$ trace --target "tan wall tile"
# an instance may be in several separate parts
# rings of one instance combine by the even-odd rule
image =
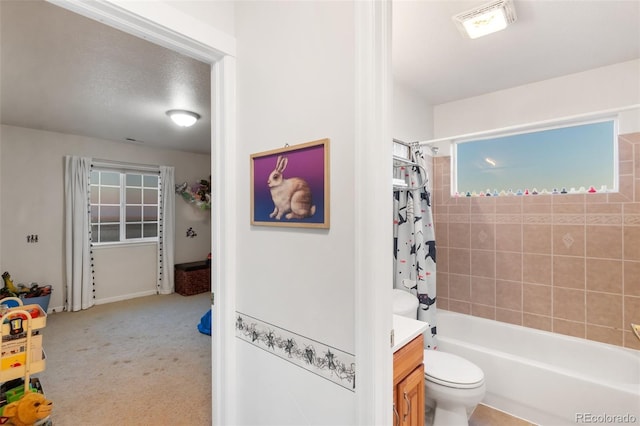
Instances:
[[[622,313],[623,300],[622,295],[616,295],[604,293],[592,292],[587,292],[587,308],[586,321],[588,325],[592,324],[610,327],[621,328],[623,316]]]
[[[585,202],[586,198],[586,194],[558,194],[552,196],[552,203],[554,206],[562,204],[580,204]],[[571,188],[567,188],[568,191]]]
[[[624,258],[625,260],[629,260],[640,261],[640,227],[625,226],[623,230]]]
[[[522,325],[522,311],[517,311],[499,308],[496,308],[496,320],[512,324],[518,325]]]
[[[473,214],[473,213],[469,215],[469,221],[473,224],[494,224],[496,220],[495,214],[491,213],[487,213]]]
[[[523,254],[523,282],[551,285],[552,281],[552,255]]]
[[[522,197],[510,196],[503,196],[495,199],[496,207],[496,212],[500,212],[503,209],[510,205],[515,206],[521,211],[522,207]]]
[[[473,214],[491,214],[495,213],[496,209],[495,197],[478,197],[476,198],[472,198],[470,204],[470,212]]]
[[[495,229],[495,247],[497,251],[513,251],[522,252],[522,225],[518,224],[504,223],[502,224],[496,224]]]
[[[584,199],[580,200],[582,201],[570,203],[569,202],[565,203],[554,203],[552,210],[553,215],[575,215],[584,214],[586,209]]]
[[[585,303],[585,291],[558,287],[553,287],[553,317],[578,322],[585,322],[585,312],[586,308]]]
[[[526,284],[523,284],[523,312],[547,316],[552,316],[552,287],[546,285]]]
[[[495,224],[491,223],[472,223],[470,232],[471,246],[472,249],[495,250]]]
[[[449,247],[448,236],[448,224],[439,222],[437,216],[434,219],[434,230],[436,238],[436,247]]]
[[[523,242],[523,252],[528,253],[550,254],[552,250],[552,225],[540,225],[522,224]]]
[[[518,311],[522,311],[522,282],[496,280],[496,307],[499,308],[509,309]]]
[[[472,315],[488,319],[495,320],[495,306],[490,306],[472,303],[471,308]]]
[[[449,274],[444,272],[440,272],[437,268],[436,277],[436,292],[438,299],[443,298],[449,298]]]
[[[621,346],[623,345],[623,331],[619,329],[615,329],[613,328],[587,324],[586,331],[586,339],[592,340],[609,344]]]
[[[558,255],[585,256],[585,227],[581,225],[553,225],[553,254]]]
[[[623,303],[624,301],[624,322],[625,328],[630,326],[631,323],[640,324],[640,297],[630,296],[624,296]]]
[[[449,299],[443,297],[442,299],[439,295],[438,297],[438,303],[437,301],[438,306],[438,309],[448,310],[450,309],[449,304]]]
[[[437,271],[442,272],[449,272],[449,247],[436,247],[436,263]]]
[[[615,260],[588,258],[586,261],[586,286],[587,290],[604,292],[622,294],[623,285],[623,263],[619,260]]]
[[[471,301],[471,289],[470,285],[471,281],[469,275],[449,274],[449,298],[453,300],[466,301]]]
[[[601,214],[622,215],[623,207],[623,203],[614,203],[598,202],[600,203],[586,204],[586,214]]]
[[[634,162],[632,161],[620,161],[619,164],[619,174],[622,175],[632,175],[634,172]]]
[[[631,296],[636,296],[640,297],[640,262],[630,261],[624,261],[624,294]]]
[[[529,206],[534,205],[545,205],[549,206],[553,203],[551,197],[553,196],[549,194],[540,194],[527,196],[522,197],[522,201],[523,207],[526,210]],[[551,188],[547,189],[551,191]],[[542,188],[539,189],[542,190]]]
[[[475,277],[480,277],[495,278],[495,259],[496,255],[494,250],[471,250],[471,275]]]
[[[496,270],[495,275],[497,279],[500,279],[512,281],[522,281],[522,254],[519,252],[508,252],[496,251]]]
[[[538,199],[542,200],[542,198],[534,197],[524,197],[522,205],[522,210],[523,214],[552,215],[552,208],[551,199],[545,196],[546,199],[544,203],[535,203],[528,200],[533,200]]]
[[[470,248],[470,233],[471,225],[468,223],[449,223],[448,228],[448,239],[449,247],[456,248]]]
[[[585,323],[581,322],[577,322],[564,320],[559,318],[554,318],[553,323],[553,332],[580,338],[585,338],[586,334]]]
[[[624,346],[624,347],[637,350],[640,350],[640,339],[638,339],[636,335],[631,331],[629,331],[625,330],[623,334]]]
[[[609,194],[608,198],[610,202],[634,202],[634,179],[633,175],[625,175],[623,176],[619,176],[619,185],[618,192]]]
[[[471,305],[469,302],[465,302],[454,300],[449,299],[448,306],[449,304],[448,309],[455,312],[466,314],[471,314]]]
[[[525,312],[523,315],[523,326],[551,332],[552,330],[552,318],[548,316],[544,316],[527,313]]]
[[[589,257],[615,259],[622,259],[622,226],[612,226],[606,225],[600,226],[595,225],[586,227],[586,256]]]
[[[585,257],[553,256],[553,286],[558,287],[571,288],[585,290]]]
[[[471,281],[471,300],[475,303],[495,307],[496,295],[495,279],[478,277],[473,277]]]
[[[452,273],[467,275],[470,275],[471,268],[470,257],[470,249],[463,249],[449,248],[449,272]]]
[[[585,200],[585,201],[587,203],[587,207],[589,204],[595,204],[606,203],[608,199],[608,194],[605,192],[597,192],[599,193],[592,194],[588,194],[588,195]],[[600,191],[600,188],[596,188],[596,190]]]

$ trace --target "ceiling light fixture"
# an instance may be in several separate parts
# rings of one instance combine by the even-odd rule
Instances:
[[[512,0],[498,0],[477,7],[453,16],[453,19],[460,31],[466,36],[473,39],[505,29],[510,24],[516,21],[517,17],[515,11]]]
[[[200,119],[200,115],[194,112],[183,110],[170,110],[165,113],[179,126],[184,127],[189,127],[196,123],[197,120]]]

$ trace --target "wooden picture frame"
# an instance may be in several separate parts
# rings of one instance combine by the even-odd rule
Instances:
[[[250,155],[251,169],[251,225],[329,229],[329,215],[330,211],[329,188],[329,139],[318,140]]]

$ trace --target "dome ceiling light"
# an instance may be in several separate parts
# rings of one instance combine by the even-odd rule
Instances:
[[[198,119],[200,119],[200,115],[194,112],[189,111],[185,110],[170,110],[165,113],[174,121],[174,123],[181,127],[189,127],[195,124]]]

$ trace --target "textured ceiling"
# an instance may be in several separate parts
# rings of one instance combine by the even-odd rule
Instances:
[[[206,153],[210,152],[210,66],[40,0],[24,1],[0,0],[0,95],[0,120],[4,124],[76,134],[121,141],[131,138],[144,145]],[[475,40],[462,38],[450,17],[487,1],[437,0],[393,0],[393,70],[395,79],[434,105],[633,59],[640,58],[640,1],[636,0],[547,0],[513,0],[519,20],[504,31]],[[203,117],[194,127],[187,129],[174,127],[164,113],[175,108],[195,111]],[[189,3],[204,11],[208,1]]]
[[[136,143],[157,147],[204,153],[210,153],[210,66],[200,62],[43,1],[4,1],[0,2],[1,70],[1,90],[0,115],[3,124],[89,136],[120,141],[135,139]],[[200,121],[189,129],[176,127],[165,114],[168,109],[188,109],[203,116]]]

